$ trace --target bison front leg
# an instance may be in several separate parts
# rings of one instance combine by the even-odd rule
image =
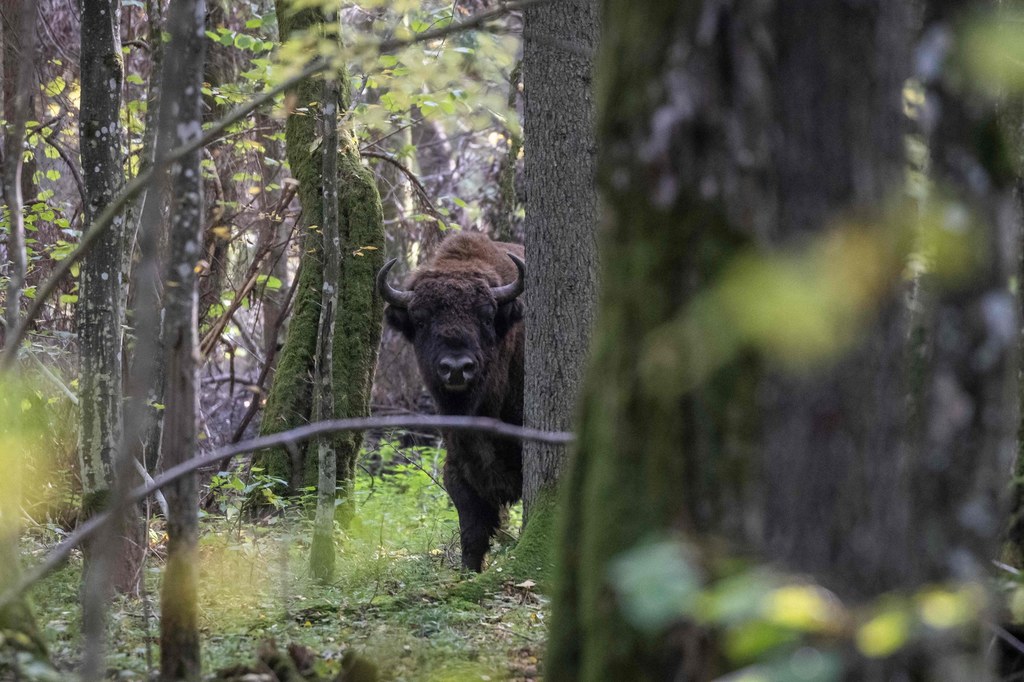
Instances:
[[[483,558],[489,547],[490,539],[496,532],[500,524],[500,514],[497,506],[488,502],[479,495],[460,474],[449,467],[445,469],[445,485],[458,513],[463,567],[478,573],[482,571]]]

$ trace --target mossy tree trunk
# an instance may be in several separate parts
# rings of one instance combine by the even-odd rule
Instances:
[[[712,573],[720,552],[760,550],[778,566],[814,577],[854,604],[895,589],[973,577],[957,569],[983,562],[996,528],[963,528],[966,508],[992,519],[994,459],[1007,448],[1007,346],[997,344],[1001,320],[970,336],[995,355],[986,367],[964,337],[934,354],[932,371],[938,384],[968,380],[954,395],[970,397],[978,413],[992,416],[946,430],[954,416],[934,383],[922,433],[948,436],[942,443],[917,438],[905,409],[904,342],[900,281],[906,244],[879,209],[900,198],[903,168],[901,93],[910,68],[910,3],[803,0],[675,4],[607,0],[598,81],[599,184],[609,213],[599,318],[585,389],[578,447],[564,487],[547,676],[553,679],[713,679],[730,669],[712,634],[684,626],[646,635],[624,613],[609,568],[616,559],[651,538],[684,537]],[[738,256],[774,259],[779,249],[838,240],[827,270],[841,268],[864,236],[871,241],[871,282],[870,310],[834,350],[847,353],[839,361],[796,357],[799,376],[782,371],[783,350],[750,336],[735,346],[737,330],[720,326],[721,302],[701,295],[737,272]],[[849,651],[847,679],[966,679],[985,670],[975,643],[950,647],[927,650],[928,664],[905,655],[870,662]],[[1001,262],[985,260],[967,288],[945,293],[946,341],[969,320],[986,320],[965,292],[990,302],[988,313],[1010,310],[1007,328],[1015,329],[1013,307],[998,303],[1007,285]],[[957,159],[983,126],[967,119],[958,100],[943,100],[939,110],[952,117],[939,150],[958,144]],[[981,215],[987,234],[1007,235],[992,217],[1003,197],[989,194]],[[743,292],[751,308],[780,305],[756,289]],[[785,307],[772,312],[772,329],[787,324]],[[939,467],[922,444],[947,455]],[[912,524],[924,524],[931,532],[914,534]]]
[[[81,261],[79,301],[75,308],[80,360],[79,393],[80,425],[79,456],[83,495],[83,517],[87,518],[103,507],[113,485],[114,464],[121,435],[122,415],[122,330],[124,322],[122,304],[122,276],[125,258],[125,217],[121,215]],[[119,119],[121,100],[122,67],[119,28],[120,4],[109,0],[88,0],[82,4],[81,98],[80,139],[83,179],[87,196],[84,208],[84,223],[89,225],[119,191],[124,181],[124,142]],[[129,593],[137,592],[143,545],[140,523],[128,520],[114,567],[114,589]],[[88,584],[90,555],[87,551],[84,584]]]
[[[320,149],[323,172],[323,222],[322,226],[324,265],[320,315],[313,375],[314,383],[313,419],[319,421],[330,417],[336,391],[333,372],[334,328],[338,299],[336,283],[340,280],[340,241],[338,209],[338,116],[339,94],[337,82],[332,79],[325,82]],[[334,580],[335,562],[334,528],[335,524],[335,504],[337,497],[337,456],[331,436],[324,436],[313,441],[317,451],[318,472],[316,512],[310,551],[310,573],[315,580],[327,585]]]
[[[525,176],[527,187],[526,238],[527,290],[524,425],[547,430],[570,430],[574,422],[578,394],[583,377],[597,295],[597,198],[594,177],[596,159],[592,83],[593,59],[599,31],[597,2],[546,3],[525,10],[523,71],[526,139]],[[536,543],[539,556],[530,556],[531,564],[546,564],[544,552],[551,533],[554,493],[566,456],[565,447],[530,442],[523,444],[525,528],[517,556],[535,553],[527,547]]]
[[[354,138],[344,128],[339,134],[337,207],[340,239],[339,281],[335,282],[337,298],[332,357],[335,388],[332,417],[366,416],[382,325],[382,305],[374,291],[374,276],[383,263],[384,232],[380,198],[371,173],[363,167]],[[290,114],[286,126],[286,147],[292,174],[299,183],[299,197],[303,210],[302,262],[289,329],[264,412],[261,434],[275,433],[308,422],[312,414],[313,376],[324,279],[322,160],[314,145],[318,131],[317,123],[324,98],[324,78],[310,78],[299,85],[295,92],[297,113]],[[289,493],[317,483],[317,450],[297,450],[292,454],[279,449],[260,453],[255,462],[269,473],[289,482]],[[363,435],[349,432],[334,437],[339,487],[344,501],[339,507],[339,520],[346,524],[355,506],[350,491],[354,479],[356,459]],[[276,4],[282,41],[308,34],[319,36],[325,31],[322,11],[310,8],[294,11],[289,0],[279,0]],[[339,118],[347,111],[350,99],[348,75],[341,68],[336,75],[340,95]]]
[[[710,350],[699,335],[686,335],[682,342],[664,337],[679,327],[696,295],[710,282],[756,227],[741,208],[759,200],[763,190],[744,197],[737,192],[745,177],[723,146],[730,125],[736,134],[750,135],[750,166],[766,162],[757,156],[760,108],[752,105],[762,93],[742,94],[732,79],[757,77],[760,53],[743,22],[729,24],[732,35],[700,37],[697,22],[710,3],[619,2],[605,1],[597,86],[598,181],[605,211],[600,304],[582,399],[579,438],[560,498],[555,584],[546,677],[559,680],[613,680],[712,679],[714,654],[699,633],[677,634],[671,647],[666,639],[645,637],[625,619],[609,581],[609,562],[645,540],[680,532],[695,541],[736,525],[741,508],[722,503],[737,484],[730,463],[745,456],[744,443],[729,426],[746,421],[752,406],[752,375],[744,357],[731,358],[699,385],[688,372],[707,365]],[[738,54],[746,59],[743,72],[722,68],[722,61]],[[684,663],[679,657],[684,647],[690,654]],[[698,110],[687,110],[690,102],[699,102]]]

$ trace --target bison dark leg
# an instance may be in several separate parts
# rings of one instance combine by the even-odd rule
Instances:
[[[482,572],[483,558],[489,547],[490,538],[494,535],[500,524],[499,508],[483,499],[468,483],[464,478],[450,467],[446,467],[445,474],[446,487],[458,513],[459,521],[463,568],[478,572]]]

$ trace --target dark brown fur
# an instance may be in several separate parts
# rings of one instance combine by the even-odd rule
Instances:
[[[482,234],[458,232],[444,240],[433,257],[406,279],[405,288],[415,293],[407,309],[388,307],[385,318],[413,344],[422,375],[442,414],[488,416],[521,426],[523,413],[524,304],[521,297],[497,307],[489,288],[513,282],[519,272],[507,253],[523,257],[523,246],[492,241]],[[490,540],[499,526],[501,509],[522,497],[522,456],[519,442],[484,435],[448,432],[444,434],[448,452],[444,473],[445,484],[459,515],[463,566],[479,572]],[[480,373],[465,391],[448,391],[436,372],[438,357],[455,352],[473,356]]]

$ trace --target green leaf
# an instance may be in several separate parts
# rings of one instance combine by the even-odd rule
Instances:
[[[273,276],[263,275],[257,276],[257,284],[264,284],[267,289],[274,290],[278,290],[282,287],[282,282],[280,279]]]

